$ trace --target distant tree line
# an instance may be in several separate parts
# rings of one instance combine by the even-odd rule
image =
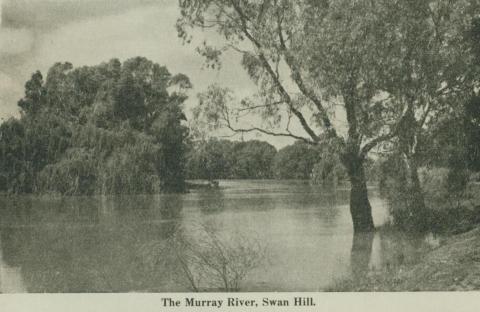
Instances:
[[[310,180],[314,184],[329,186],[348,182],[348,177],[338,157],[330,146],[313,146],[301,141],[297,141],[278,150],[267,142],[255,140],[247,141],[239,141],[221,140],[214,138],[206,140],[200,140],[191,144],[187,153],[186,170],[188,179],[203,179],[207,180],[224,179],[289,179]],[[369,178],[374,179],[377,172],[373,175],[374,160],[368,159],[367,174]]]
[[[193,144],[187,158],[187,176],[191,179],[204,179],[209,180],[222,179],[309,179],[312,175],[312,171],[319,158],[319,154],[317,150],[310,146],[301,142],[297,142],[281,149],[277,152],[275,147],[266,142],[255,140],[243,142],[239,141],[219,140],[211,137],[211,139],[197,142]]]
[[[275,147],[266,142],[254,140],[243,142],[237,142],[226,140],[209,139],[211,140],[197,142],[192,145],[187,158],[187,176],[191,179],[205,179],[209,180],[220,179],[269,179],[273,177],[272,163],[277,153]]]
[[[17,103],[21,110],[21,117],[8,119],[0,127],[0,191],[15,193],[56,193],[68,195],[90,194],[147,193],[184,190],[184,165],[188,128],[181,124],[185,117],[181,107],[187,97],[185,91],[191,87],[188,77],[181,74],[172,76],[166,68],[141,57],[136,57],[122,63],[116,59],[95,66],[75,68],[69,63],[57,63],[50,68],[45,79],[40,72],[35,72],[25,86],[25,96]]]

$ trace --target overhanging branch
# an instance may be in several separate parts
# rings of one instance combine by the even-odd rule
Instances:
[[[240,26],[242,31],[245,35],[253,44],[258,51],[258,56],[263,66],[272,79],[280,94],[284,100],[288,105],[293,114],[296,116],[303,128],[312,139],[314,142],[318,142],[319,138],[313,130],[308,124],[305,118],[301,112],[294,107],[292,99],[275,73],[274,69],[273,69],[263,52],[262,53],[263,48],[262,44],[249,32],[247,25],[247,21],[249,20],[245,15],[243,11],[235,0],[230,0],[230,2],[240,18],[241,25]]]
[[[319,112],[325,128],[327,132],[336,136],[336,132],[331,122],[327,112],[325,108],[323,107],[322,102],[311,88],[307,87],[303,79],[299,69],[295,64],[294,59],[286,45],[285,40],[283,34],[282,23],[283,19],[277,13],[277,31],[279,39],[280,45],[280,50],[283,53],[286,63],[290,69],[292,74],[292,78],[299,89],[306,97],[312,101]]]
[[[241,133],[258,132],[272,136],[281,137],[288,137],[303,141],[304,142],[312,145],[316,145],[314,144],[318,143],[307,138],[293,134],[290,132],[275,132],[268,130],[256,127],[246,128],[234,128],[227,124],[227,128],[236,133]]]
[[[399,131],[400,131],[400,127],[406,118],[408,114],[409,106],[407,106],[407,108],[393,128],[389,133],[382,135],[379,136],[373,139],[368,143],[364,145],[360,152],[360,156],[364,158],[366,157],[369,151],[379,144],[383,142],[391,139],[398,135]]]
[[[256,109],[261,108],[269,107],[278,105],[285,104],[285,102],[283,101],[276,101],[271,103],[263,104],[252,106],[247,107],[236,110],[239,112],[248,111]]]
[[[379,144],[383,142],[391,139],[395,137],[397,131],[393,131],[389,133],[378,137],[372,140],[363,147],[360,154],[361,158],[365,158],[370,150],[372,149]]]

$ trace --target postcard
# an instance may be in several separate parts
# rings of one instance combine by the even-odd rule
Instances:
[[[0,5],[0,311],[216,311],[361,311],[365,310],[472,311],[478,306],[480,283],[480,5],[477,0],[381,1],[349,0],[1,0]]]

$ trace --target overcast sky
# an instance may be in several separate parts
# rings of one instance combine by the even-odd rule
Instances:
[[[144,56],[167,67],[172,73],[184,73],[191,78],[194,88],[186,108],[188,112],[196,101],[196,93],[202,91],[210,84],[216,82],[232,88],[238,96],[251,94],[255,88],[240,65],[238,56],[230,54],[223,58],[224,65],[220,71],[202,69],[203,58],[195,52],[195,47],[205,39],[211,42],[217,40],[214,33],[200,33],[195,36],[195,43],[185,46],[176,34],[175,23],[179,13],[176,0],[0,0],[0,118],[4,119],[13,116],[18,116],[17,102],[23,95],[23,85],[33,72],[39,70],[45,74],[48,68],[56,62],[70,61],[74,66],[95,65],[115,57],[121,60],[136,56]],[[290,139],[268,138],[277,147],[290,143]]]

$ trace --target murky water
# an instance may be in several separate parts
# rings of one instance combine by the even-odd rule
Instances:
[[[241,291],[319,291],[341,278],[361,270],[377,270],[401,263],[415,262],[424,247],[425,241],[393,235],[375,234],[373,238],[357,238],[352,252],[353,235],[348,205],[348,190],[324,191],[300,181],[222,181],[220,190],[198,190],[188,194],[176,195],[58,198],[8,197],[0,198],[0,292],[123,292],[140,291],[145,292],[190,291],[189,283],[179,277],[183,273],[203,270],[189,258],[188,271],[173,269],[185,264],[178,256],[179,252],[164,247],[181,231],[185,239],[200,237],[199,229],[207,225],[221,242],[246,242],[261,248],[262,254],[255,267],[249,268],[240,285]],[[388,219],[388,206],[371,189],[370,195],[376,226]],[[196,275],[210,282],[214,279],[207,273]],[[245,255],[236,253],[237,260]]]

